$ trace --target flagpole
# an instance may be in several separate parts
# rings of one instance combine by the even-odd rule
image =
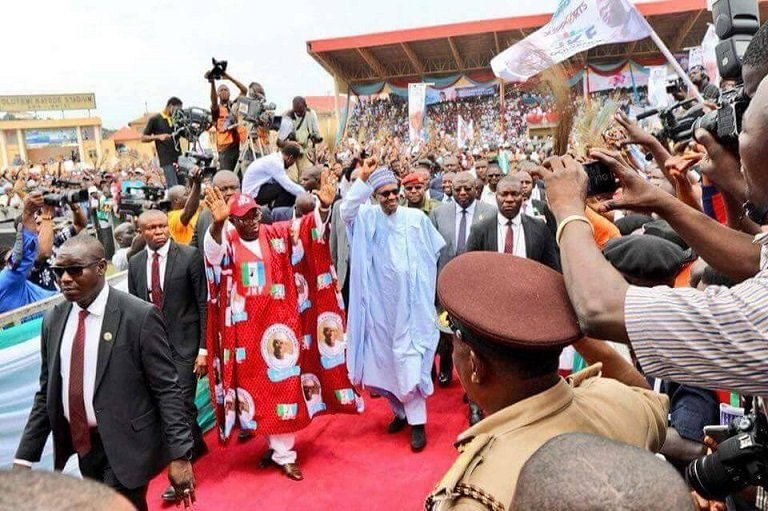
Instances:
[[[690,79],[687,73],[685,72],[666,45],[653,28],[648,22],[644,16],[640,15],[640,17],[647,28],[649,32],[650,37],[675,71],[681,78],[688,87],[688,91],[692,93],[699,103],[704,103],[704,99],[701,95],[697,88]]]

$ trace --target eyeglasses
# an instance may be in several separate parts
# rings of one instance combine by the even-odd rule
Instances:
[[[379,192],[379,196],[386,199],[387,198],[391,196],[396,196],[400,193],[398,189],[394,189],[392,190],[387,190]]]
[[[406,186],[405,189],[407,191],[412,191],[419,190],[419,191],[423,190],[423,186],[419,185],[415,185],[417,186]]]
[[[90,267],[97,265],[101,262],[97,261],[84,265],[58,266],[51,266],[50,268],[59,279],[66,273],[73,277],[78,277],[82,275],[84,269]]]
[[[457,186],[459,187],[454,187],[454,191],[456,192],[460,192],[463,191],[470,192],[474,190],[474,187],[468,186]]]

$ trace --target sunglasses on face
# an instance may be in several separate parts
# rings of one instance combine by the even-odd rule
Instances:
[[[77,277],[81,276],[85,268],[91,267],[99,264],[100,261],[96,261],[85,265],[58,266],[51,266],[51,270],[53,271],[55,275],[58,279],[62,278],[63,274],[66,273],[73,277]]]
[[[391,190],[388,190],[380,192],[379,191],[379,196],[386,199],[387,198],[391,196],[396,196],[399,194],[399,190],[395,189]]]
[[[406,186],[405,189],[407,191],[413,191],[417,190],[419,191],[423,189],[423,186],[419,185],[414,185],[416,186]]]
[[[462,186],[464,185],[460,186],[454,187],[454,191],[457,192],[463,192],[461,191],[469,192],[474,190],[474,187],[468,186]]]

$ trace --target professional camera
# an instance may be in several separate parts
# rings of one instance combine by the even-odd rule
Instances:
[[[177,163],[179,170],[188,177],[194,167],[198,166],[203,177],[207,176],[211,176],[216,173],[216,168],[213,164],[213,153],[209,150],[205,152],[198,152],[188,151],[178,158]]]
[[[242,96],[237,99],[238,105],[238,112],[245,121],[252,123],[257,126],[272,130],[278,130],[281,122],[281,116],[275,116],[274,113],[276,106],[274,103],[266,102],[266,98],[260,96],[253,98]]]
[[[707,130],[722,144],[734,147],[738,146],[738,137],[741,130],[743,115],[750,103],[750,99],[745,95],[743,85],[728,91],[722,92],[717,109],[708,113],[696,120],[692,128],[694,133],[699,128]]]
[[[687,467],[685,475],[688,483],[697,493],[706,499],[715,500],[723,500],[728,496],[750,485],[765,487],[768,481],[768,427],[764,413],[757,412],[736,419],[725,428],[726,439],[720,443],[715,452],[695,460]]]
[[[697,101],[693,98],[678,102],[665,109],[651,109],[636,116],[637,120],[641,120],[654,115],[658,114],[662,125],[662,131],[653,134],[657,138],[665,140],[671,140],[675,143],[683,142],[691,139],[693,134],[695,121],[706,114],[701,106],[690,108],[681,115],[677,116],[675,114],[676,110],[691,107],[689,106]]]
[[[227,61],[218,61],[213,57],[212,60],[213,67],[208,71],[204,74],[205,79],[210,80],[218,80],[222,79],[223,75],[226,71],[227,67]]]
[[[186,138],[190,143],[194,142],[206,131],[211,128],[212,122],[210,111],[197,107],[191,107],[186,109],[180,109],[175,112],[172,119],[173,121],[174,130],[172,135],[174,139],[181,137]]]
[[[58,206],[67,204],[80,203],[88,200],[88,194],[87,190],[82,190],[80,182],[63,180],[59,179],[54,179],[51,184],[58,188],[70,189],[65,191],[42,190],[44,204],[50,206]]]
[[[120,197],[120,202],[119,213],[134,216],[138,216],[146,209],[157,209],[167,211],[171,205],[165,198],[165,190],[163,187],[143,186],[132,187],[130,186],[126,188],[126,193]]]

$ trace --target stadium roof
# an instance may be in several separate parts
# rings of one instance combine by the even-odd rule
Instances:
[[[403,80],[428,75],[455,74],[490,70],[490,60],[497,54],[550,21],[551,13],[452,24],[311,41],[307,42],[308,53],[324,67],[340,83],[355,84],[378,81]],[[699,45],[712,19],[705,0],[658,0],[636,5],[673,52],[689,47]],[[590,62],[615,61],[630,58],[638,59],[659,57],[660,53],[652,41],[647,38],[638,42],[608,45],[590,49],[586,57]],[[768,15],[768,0],[760,0],[761,21]],[[573,58],[584,59],[582,54]]]

